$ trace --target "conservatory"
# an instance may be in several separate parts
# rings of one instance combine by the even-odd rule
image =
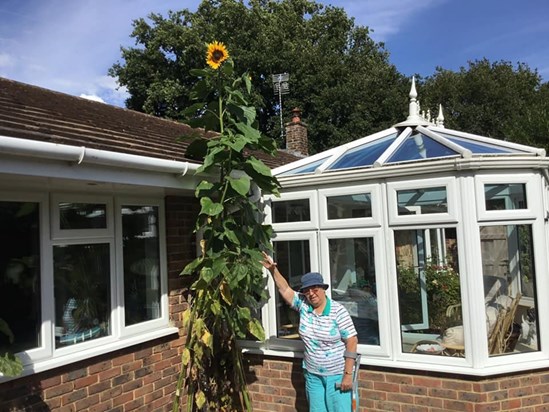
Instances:
[[[390,128],[344,145],[291,163],[273,170],[282,185],[281,197],[267,197],[266,215],[274,230],[274,255],[280,269],[293,287],[298,287],[301,275],[309,271],[319,271],[329,285],[328,295],[348,308],[357,329],[363,363],[374,366],[446,372],[482,376],[549,367],[549,307],[548,216],[549,161],[544,150],[445,128],[441,108],[436,119],[421,113],[415,87],[412,82],[408,119]],[[297,334],[297,316],[282,303],[271,282],[271,297],[262,314],[268,338],[263,349],[268,355],[299,357],[302,346]]]

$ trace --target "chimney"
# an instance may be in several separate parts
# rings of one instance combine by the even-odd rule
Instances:
[[[286,150],[291,153],[296,155],[305,157],[308,156],[308,144],[307,127],[306,123],[302,122],[300,118],[301,114],[301,110],[295,107],[292,111],[292,120],[288,123],[286,123]]]

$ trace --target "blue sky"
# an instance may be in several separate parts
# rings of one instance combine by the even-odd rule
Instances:
[[[410,76],[416,73],[426,76],[432,74],[437,66],[456,71],[469,61],[486,58],[492,61],[524,62],[538,71],[545,81],[549,81],[549,0],[367,0],[323,0],[318,2],[344,8],[349,16],[354,17],[357,24],[370,27],[374,40],[384,42],[391,59],[401,73]],[[122,106],[127,93],[117,88],[116,81],[107,75],[108,68],[120,58],[120,46],[134,45],[130,37],[132,20],[154,12],[166,15],[168,10],[187,8],[195,10],[199,0],[1,0],[0,5],[0,76],[78,96],[100,99],[111,104]]]

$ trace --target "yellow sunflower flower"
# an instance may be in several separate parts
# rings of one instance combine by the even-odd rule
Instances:
[[[215,41],[207,45],[208,46],[206,58],[206,62],[211,68],[215,70],[219,68],[222,63],[229,58],[229,54],[226,46],[222,43]]]

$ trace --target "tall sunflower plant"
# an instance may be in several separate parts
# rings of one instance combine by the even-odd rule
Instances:
[[[246,384],[246,375],[239,340],[245,339],[264,340],[264,331],[258,317],[260,308],[267,298],[266,283],[261,264],[261,250],[270,250],[271,226],[262,224],[261,193],[278,195],[279,183],[268,168],[256,155],[260,153],[275,156],[276,144],[272,139],[262,136],[257,127],[255,108],[247,100],[252,91],[249,72],[237,77],[234,64],[224,43],[214,42],[207,46],[206,60],[207,68],[191,71],[197,78],[192,95],[196,103],[186,110],[189,125],[216,132],[212,138],[196,137],[189,145],[185,156],[204,161],[197,173],[211,177],[200,182],[195,193],[201,207],[195,229],[200,236],[201,255],[185,267],[181,274],[194,277],[190,288],[189,307],[183,314],[183,322],[187,333],[185,346],[182,352],[182,367],[176,390],[172,411],[180,410],[183,393],[187,394],[187,411],[252,411],[252,406]]]

